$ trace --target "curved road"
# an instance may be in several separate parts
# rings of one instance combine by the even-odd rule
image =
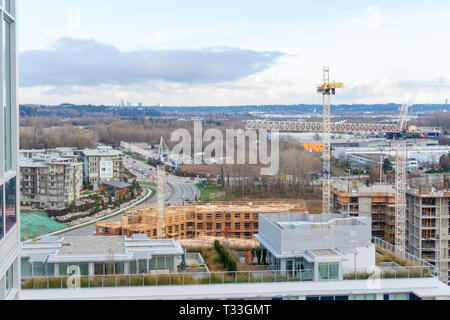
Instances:
[[[194,201],[200,197],[200,191],[197,187],[198,179],[191,180],[190,178],[179,177],[168,174],[166,176],[166,205],[179,205],[183,203],[183,201]],[[156,169],[143,162],[128,157],[124,157],[124,166],[129,170],[136,175],[139,182],[155,182]],[[86,236],[95,234],[96,228],[95,223],[78,229],[59,234],[59,235],[70,236]],[[123,215],[121,214],[103,221],[117,220]],[[148,201],[155,203],[157,200],[157,195]],[[150,186],[151,189],[156,190],[156,187]]]

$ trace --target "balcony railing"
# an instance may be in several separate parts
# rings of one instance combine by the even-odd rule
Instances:
[[[432,271],[435,275],[436,273],[436,267],[432,264],[425,260],[421,258],[406,252],[405,254],[405,258],[410,260],[419,266],[429,268],[429,270],[434,270]],[[388,250],[394,253],[398,253],[402,250],[400,250],[396,247],[390,243],[387,242],[379,238],[373,237],[372,242],[376,245],[380,246],[383,249]]]
[[[80,288],[128,287],[162,286],[185,285],[210,285],[215,284],[260,283],[295,282],[314,281],[314,270],[290,271],[275,271],[248,271],[226,272],[200,272],[166,273],[145,274],[137,275],[106,275],[70,277],[64,276],[54,276],[27,278],[22,280],[22,290],[45,289],[67,289],[71,283]],[[414,278],[424,278],[433,276],[428,267],[389,267],[387,268],[378,268],[371,273],[363,272],[345,272],[343,275],[343,281],[385,279]],[[337,279],[331,279],[329,280],[316,280],[319,281],[337,281]]]

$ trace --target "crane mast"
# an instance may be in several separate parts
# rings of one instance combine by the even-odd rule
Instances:
[[[165,238],[165,181],[164,158],[164,152],[165,142],[162,136],[161,139],[158,153],[157,166],[157,174],[156,172],[157,180],[157,208],[158,212],[157,227],[157,238],[161,239]]]
[[[403,104],[396,132],[394,134],[394,139],[393,141],[395,153],[395,199],[396,203],[395,208],[395,246],[399,254],[404,256],[406,253],[406,199],[407,177],[407,160],[406,139],[404,139],[404,134],[406,131],[406,127],[408,106]]]
[[[322,214],[328,214],[332,212],[331,193],[331,116],[331,95],[335,94],[337,88],[342,88],[344,84],[340,83],[330,82],[329,67],[323,67],[323,83],[317,87],[317,91],[323,95],[323,110],[322,133],[323,148],[322,157],[322,170],[321,174],[322,178]]]

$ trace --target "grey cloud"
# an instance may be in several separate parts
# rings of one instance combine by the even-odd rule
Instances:
[[[69,38],[61,38],[55,44],[51,50],[33,50],[20,53],[20,86],[29,87],[41,85],[52,85],[59,86],[70,85],[93,86],[102,84],[123,85],[142,83],[152,80],[163,80],[171,82],[192,83],[214,83],[238,80],[252,74],[263,71],[270,67],[283,53],[275,51],[266,51],[262,52],[226,47],[214,47],[197,50],[142,50],[130,52],[123,52],[113,46],[93,40],[85,40]]]

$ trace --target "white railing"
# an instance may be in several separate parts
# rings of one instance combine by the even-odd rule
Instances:
[[[203,285],[220,284],[253,283],[293,282],[314,281],[337,281],[340,279],[314,280],[314,270],[310,270],[292,271],[276,271],[272,270],[262,271],[208,272],[155,273],[150,274],[130,275],[108,275],[86,276],[52,276],[28,278],[22,279],[22,290],[49,289],[86,288],[121,287],[165,286],[180,285]],[[343,272],[343,281],[386,279],[415,278],[420,278],[433,277],[428,267],[390,267],[386,268],[375,268],[370,272],[354,272],[350,270]]]
[[[426,267],[433,271],[434,274],[437,274],[436,266],[425,260],[421,258],[406,252],[405,254],[405,258],[409,260],[410,260],[416,264],[421,267]],[[380,246],[383,249],[390,251],[395,254],[401,250],[397,249],[394,245],[374,236],[371,241],[376,245]]]

